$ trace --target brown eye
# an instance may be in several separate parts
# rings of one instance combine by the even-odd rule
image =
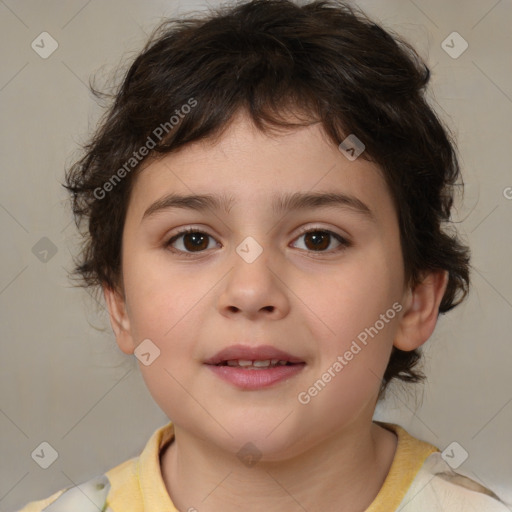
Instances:
[[[310,230],[301,234],[297,240],[304,237],[305,250],[316,252],[335,252],[350,246],[350,242],[339,235],[331,231],[325,230]],[[326,251],[334,238],[338,245],[330,251]]]
[[[192,251],[206,249],[208,246],[208,236],[201,233],[188,233],[184,235],[183,240],[184,247],[188,250]]]
[[[310,232],[305,235],[306,246],[313,250],[324,250],[329,247],[330,243],[330,235],[324,232]]]
[[[209,239],[213,239],[211,236],[203,232],[197,230],[189,229],[181,232],[171,238],[164,246],[169,247],[175,252],[183,253],[184,255],[188,255],[191,253],[199,253],[209,248]],[[176,243],[178,247],[174,247]]]

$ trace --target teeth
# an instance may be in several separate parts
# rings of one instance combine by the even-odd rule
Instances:
[[[268,367],[270,364],[270,360],[264,360],[262,361],[255,361],[251,364],[256,367]]]
[[[287,364],[287,361],[283,360],[273,359],[271,360],[230,360],[226,361],[226,365],[233,367],[244,367],[249,368],[247,367],[258,368],[266,368],[278,366],[283,366]]]

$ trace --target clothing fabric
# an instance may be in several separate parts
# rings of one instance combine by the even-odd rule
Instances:
[[[412,436],[400,426],[391,423],[375,422],[396,434],[398,438],[396,452],[387,476],[378,494],[365,512],[432,512],[436,511],[451,512],[510,512],[510,508],[500,500],[493,492],[474,481],[453,471],[436,447]],[[139,456],[124,462],[101,475],[80,485],[61,490],[45,499],[29,503],[17,512],[99,512],[179,512],[171,500],[162,477],[160,466],[160,453],[174,438],[174,428],[171,422],[155,431]]]

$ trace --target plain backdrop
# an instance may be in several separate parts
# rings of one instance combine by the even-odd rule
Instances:
[[[0,509],[6,511],[89,479],[140,453],[150,435],[168,420],[148,393],[132,356],[125,356],[117,347],[104,309],[85,291],[72,287],[67,275],[78,240],[64,189],[60,185],[66,168],[78,154],[78,145],[87,139],[102,112],[86,86],[91,76],[108,79],[120,63],[132,60],[160,18],[208,6],[205,1],[181,3],[170,0],[76,0],[68,1],[0,0],[1,60],[0,77],[1,155],[0,219],[2,246],[0,277],[1,343],[0,372]],[[459,201],[454,220],[473,253],[473,287],[469,300],[441,319],[424,352],[428,382],[405,392],[395,385],[376,412],[376,419],[398,423],[416,436],[443,449],[455,440],[469,453],[459,470],[512,501],[512,342],[512,174],[511,170],[512,126],[512,3],[508,0],[441,1],[367,0],[357,2],[368,14],[413,43],[432,69],[431,102],[457,137],[466,188],[464,203]],[[44,440],[56,449],[59,458],[47,470],[38,466],[30,455]],[[44,60],[30,44],[46,31],[59,44],[57,50]],[[456,31],[469,47],[456,58],[443,49],[443,40],[460,50],[463,40],[452,34]]]

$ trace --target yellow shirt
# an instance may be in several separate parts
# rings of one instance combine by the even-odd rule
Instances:
[[[398,438],[396,453],[387,476],[378,494],[365,512],[432,512],[442,510],[448,512],[510,512],[509,508],[496,497],[491,491],[470,479],[454,472],[443,459],[437,447],[413,437],[399,426],[391,423],[377,422],[381,426],[395,433]],[[164,446],[174,439],[174,430],[171,422],[154,432],[140,455],[111,469],[104,474],[79,486],[61,490],[46,499],[28,503],[20,512],[110,512],[179,512],[170,499],[161,474],[159,455]]]

